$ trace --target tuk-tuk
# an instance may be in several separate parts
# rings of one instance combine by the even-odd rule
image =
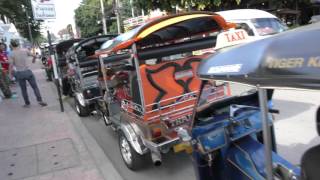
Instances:
[[[195,107],[198,98],[201,81],[196,77],[196,70],[200,62],[213,53],[193,54],[199,50],[213,48],[216,44],[217,34],[234,27],[233,24],[226,23],[224,19],[216,14],[208,12],[194,12],[163,17],[145,24],[119,36],[105,43],[100,51],[95,54],[99,57],[99,79],[104,97],[103,101],[98,102],[106,124],[110,126],[119,133],[119,147],[123,159],[128,168],[136,170],[146,164],[146,156],[150,157],[156,166],[161,165],[161,155],[168,152],[172,149],[176,152],[188,150],[179,138],[178,133],[185,133],[180,128],[190,130]],[[212,101],[226,96],[228,87],[224,85],[213,87],[206,85],[207,93],[204,101]]]
[[[70,86],[66,83],[67,79],[67,65],[66,54],[69,48],[83,39],[69,39],[71,40],[66,40],[59,43],[54,46],[56,47],[53,48],[55,51],[56,62],[57,68],[58,73],[62,80],[62,87],[61,85],[63,95],[67,96],[69,93]],[[50,55],[48,49],[50,47],[46,47],[46,49],[43,54],[43,55],[44,56],[42,61],[46,67],[47,66],[49,65],[48,60]],[[53,76],[53,69],[50,69],[51,73],[48,73],[47,71],[48,76]],[[48,79],[49,79],[53,77],[48,77]]]
[[[85,39],[75,44],[67,51],[65,55],[67,63],[67,71],[65,83],[68,88],[68,95],[74,96],[75,108],[79,116],[88,116],[95,108],[95,101],[102,97],[99,90],[99,86],[97,81],[98,73],[98,59],[94,55],[96,50],[100,49],[101,45],[107,41],[115,37],[115,35],[102,35]]]
[[[204,84],[213,80],[216,81],[231,82],[249,85],[257,90],[238,96],[224,98],[211,104],[198,112],[194,120],[189,142],[193,147],[193,156],[196,173],[199,180],[220,179],[266,179],[270,180],[277,179],[291,180],[302,179],[314,180],[320,178],[320,150],[319,145],[310,149],[303,155],[300,168],[293,165],[276,153],[276,149],[272,147],[274,143],[272,132],[272,113],[280,113],[272,107],[272,90],[278,88],[319,89],[320,78],[319,74],[320,52],[318,48],[320,36],[320,23],[288,31],[273,37],[235,47],[228,48],[201,62],[198,73]],[[320,110],[318,110],[316,117],[317,129],[319,134],[319,129]],[[259,136],[262,131],[262,137]]]

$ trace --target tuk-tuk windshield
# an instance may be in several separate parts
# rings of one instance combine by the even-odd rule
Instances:
[[[268,35],[275,34],[285,31],[289,28],[277,18],[257,18],[251,20],[253,24],[257,30],[257,31],[260,36],[264,36]]]

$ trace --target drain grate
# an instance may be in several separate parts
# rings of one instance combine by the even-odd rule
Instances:
[[[48,173],[59,170],[74,167],[80,163],[79,156],[75,148],[71,139],[64,139],[55,141],[34,145],[26,147],[18,148],[0,152],[0,180],[15,179],[20,179],[34,176],[40,174]]]

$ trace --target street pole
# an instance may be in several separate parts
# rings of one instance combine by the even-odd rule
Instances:
[[[121,34],[121,31],[120,18],[119,4],[119,0],[115,0],[115,4],[116,8],[115,7],[116,12],[117,26],[118,34]]]
[[[30,41],[33,47],[34,43],[33,45],[33,40],[31,28],[29,21],[29,16],[28,12],[27,7],[23,6],[25,8],[23,8],[25,11],[27,23],[29,36]],[[29,2],[27,1],[26,1],[27,3]]]
[[[133,4],[133,0],[130,0],[131,9],[132,17],[135,17],[134,7]]]
[[[49,51],[52,61],[53,70],[54,74],[55,82],[57,89],[58,93],[58,97],[60,105],[60,108],[61,112],[64,112],[64,108],[62,98],[61,89],[59,79],[57,68],[57,62],[56,64],[54,53],[52,48],[52,44],[50,32],[51,31],[47,30],[47,34],[49,46]]]
[[[103,0],[100,0],[101,9],[102,17],[103,31],[103,32],[106,36],[107,32],[107,27],[105,14],[104,9],[104,5]]]

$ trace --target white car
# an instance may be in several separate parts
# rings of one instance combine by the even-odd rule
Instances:
[[[254,39],[259,39],[270,36],[270,35],[279,33],[284,31],[288,29],[288,27],[278,18],[272,14],[265,11],[254,9],[239,9],[235,10],[232,10],[216,12],[216,13],[220,15],[228,22],[235,23],[239,27],[242,29],[246,30],[249,36],[254,37]]]

